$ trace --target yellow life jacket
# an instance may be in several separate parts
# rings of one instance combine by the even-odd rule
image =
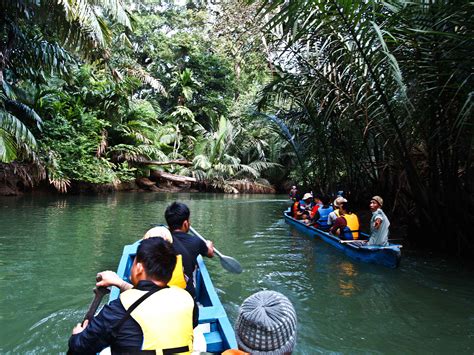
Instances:
[[[346,220],[347,223],[347,227],[350,228],[351,231],[358,231],[359,229],[359,221],[357,215],[353,213],[349,214],[346,214],[343,216]],[[354,240],[355,240],[359,238],[359,233],[357,232],[353,232],[352,235]]]
[[[173,271],[171,280],[169,281],[168,286],[176,286],[180,288],[185,289],[186,287],[186,282],[184,274],[184,270],[182,260],[182,255],[177,255],[176,265]]]
[[[194,302],[192,296],[186,291],[177,287],[170,287],[158,291],[142,302],[137,308],[133,310],[130,316],[140,325],[143,333],[143,341],[142,350],[155,350],[157,354],[161,354],[163,349],[171,349],[175,348],[188,347],[189,351],[180,352],[180,354],[189,354],[192,352],[193,338],[193,314]],[[136,301],[149,291],[135,289],[130,289],[120,294],[120,300],[126,311]]]

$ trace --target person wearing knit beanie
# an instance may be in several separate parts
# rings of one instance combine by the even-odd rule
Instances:
[[[235,326],[236,336],[238,344],[240,350],[252,354],[267,354],[272,355],[291,354],[296,342],[296,331],[297,319],[295,310],[290,300],[282,294],[274,291],[261,291],[252,295],[245,300],[239,310],[239,314]],[[223,354],[232,354],[226,352]]]

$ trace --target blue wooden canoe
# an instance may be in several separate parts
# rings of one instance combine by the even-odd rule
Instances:
[[[218,353],[231,348],[236,349],[238,348],[235,334],[225,311],[212,283],[209,273],[201,256],[197,258],[198,266],[196,277],[196,294],[199,305],[199,324],[206,324],[209,331],[204,333],[207,345],[207,352]],[[120,277],[126,281],[130,282],[128,278],[130,274],[130,270],[140,241],[136,241],[133,245],[125,245],[117,272]],[[109,302],[119,297],[120,291],[117,287],[112,287]]]
[[[383,265],[392,268],[398,267],[401,259],[401,245],[390,244],[384,247],[376,246],[360,246],[355,243],[341,243],[341,239],[328,233],[311,226],[309,226],[300,221],[295,219],[289,215],[289,211],[284,211],[284,215],[286,223],[295,227],[299,231],[313,238],[318,237],[338,249],[342,251],[348,256],[352,258],[363,262]],[[361,236],[368,238],[368,234],[360,233]]]

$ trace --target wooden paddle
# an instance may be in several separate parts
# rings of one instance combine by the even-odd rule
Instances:
[[[93,291],[94,293],[94,298],[82,322],[82,326],[84,326],[84,322],[87,320],[90,322],[94,316],[97,309],[100,304],[102,299],[106,294],[110,293],[110,289],[106,287],[94,287]],[[69,347],[66,353],[67,355],[71,355],[75,354],[74,351],[73,353]],[[96,281],[98,282],[102,280],[102,276],[97,276]]]
[[[242,272],[242,268],[240,264],[235,258],[228,256],[224,255],[221,253],[215,248],[214,247],[214,252],[219,256],[222,267],[228,271],[234,273],[239,274]],[[203,237],[192,227],[190,227],[190,231],[196,236],[200,238],[202,240],[207,243],[207,240]]]
[[[93,291],[94,293],[94,298],[84,318],[83,322],[86,320],[91,320],[94,316],[96,311],[100,304],[102,299],[106,294],[110,293],[110,289],[106,287],[101,286],[99,287],[94,287]],[[97,282],[101,281],[101,276],[98,276],[96,279]]]

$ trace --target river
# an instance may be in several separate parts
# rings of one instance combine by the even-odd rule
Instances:
[[[191,223],[202,235],[214,241],[219,250],[238,259],[245,270],[240,276],[224,272],[217,260],[208,260],[207,265],[219,295],[233,324],[237,316],[239,306],[246,297],[259,290],[270,289],[283,293],[294,303],[298,318],[298,337],[295,354],[336,353],[354,354],[371,353],[409,353],[474,354],[474,280],[472,271],[444,258],[403,250],[401,266],[394,270],[353,261],[320,240],[310,240],[285,224],[281,212],[290,205],[285,196],[251,195],[136,193],[117,193],[103,196],[71,196],[27,195],[20,197],[0,197],[0,354],[35,353],[44,354],[65,352],[72,327],[81,320],[92,299],[96,272],[108,269],[115,270],[125,244],[130,244],[141,237],[152,223],[164,223],[164,210],[171,201],[177,200],[187,203],[191,210]]]

